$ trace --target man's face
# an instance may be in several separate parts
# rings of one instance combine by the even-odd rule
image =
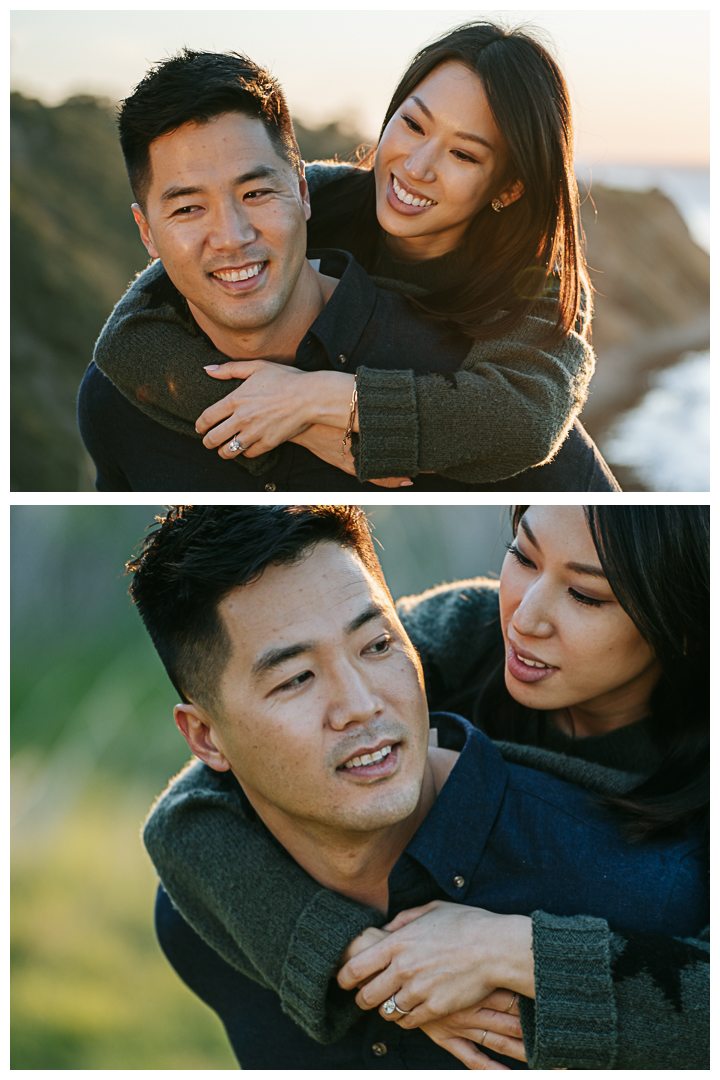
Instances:
[[[304,264],[309,206],[306,183],[275,149],[261,121],[232,111],[203,124],[190,122],[152,142],[149,149],[152,177],[144,213],[137,204],[132,208],[144,243],[152,257],[160,257],[170,278],[191,305],[217,326],[230,331],[268,328],[286,308]]]
[[[269,566],[256,583],[234,590],[219,607],[232,641],[232,653],[221,683],[223,714],[215,729],[215,740],[257,811],[270,827],[280,831],[285,824],[328,827],[339,832],[369,832],[405,821],[418,804],[427,754],[428,715],[419,663],[386,591],[353,553],[333,543],[321,543],[297,565]],[[377,759],[363,765],[369,755]]]

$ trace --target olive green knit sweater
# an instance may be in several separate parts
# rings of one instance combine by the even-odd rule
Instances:
[[[588,322],[551,350],[541,344],[555,313],[557,292],[548,293],[514,331],[497,339],[476,342],[452,382],[436,374],[416,375],[411,369],[391,371],[360,366],[357,376],[360,435],[353,439],[356,473],[361,480],[435,472],[460,481],[480,483],[505,479],[554,456],[586,399],[595,357],[587,340]],[[225,359],[200,333],[185,304],[158,260],[137,277],[111,314],[95,346],[94,361],[130,401],[158,423],[198,439],[194,424],[200,413],[240,385],[239,380],[217,381],[206,374],[204,366]],[[401,262],[382,252],[373,268],[378,286],[421,295],[440,281],[449,288],[467,273],[467,261],[460,250],[423,263]],[[349,169],[317,162],[306,169],[312,195],[322,199],[322,189]],[[255,458],[236,457],[237,466],[258,476],[273,466],[276,450]]]
[[[153,808],[144,829],[145,843],[167,892],[186,920],[227,962],[278,994],[284,1011],[317,1041],[329,1042],[340,1037],[361,1015],[351,996],[339,993],[333,976],[347,943],[369,925],[382,925],[383,916],[317,884],[287,854],[259,821],[248,819],[234,782],[197,762],[177,777]],[[569,918],[533,913],[536,1000],[521,999],[521,1021],[530,1068],[631,1069],[708,1069],[708,940],[681,941],[658,934],[613,934],[604,920],[581,916]],[[441,708],[448,688],[480,666],[499,641],[496,584],[478,579],[443,587],[399,603],[399,613],[420,654],[427,677],[431,709]],[[627,791],[638,779],[633,773],[652,769],[656,754],[642,723],[601,738],[572,740],[557,732],[555,748],[497,744],[505,760],[550,772],[602,795]]]

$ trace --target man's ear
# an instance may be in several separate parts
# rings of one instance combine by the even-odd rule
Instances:
[[[214,726],[210,718],[204,711],[194,704],[182,704],[174,707],[174,717],[176,725],[186,740],[192,753],[210,767],[217,771],[226,771],[230,769],[230,764],[218,744]]]
[[[311,216],[311,206],[310,202],[309,189],[305,175],[305,162],[301,160],[301,170],[299,184],[299,188],[306,220],[308,220]]]
[[[146,219],[140,206],[138,203],[132,203],[132,209],[133,215],[138,226],[143,244],[152,258],[160,258],[159,253],[155,247],[151,236],[149,224]]]

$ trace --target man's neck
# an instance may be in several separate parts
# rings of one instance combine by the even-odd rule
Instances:
[[[248,797],[265,824],[295,860],[321,885],[386,913],[388,906],[388,877],[393,867],[429,811],[458,757],[458,753],[430,747],[427,759],[419,799],[413,812],[401,822],[370,833],[338,830],[306,823],[299,824],[273,812],[274,808],[260,807],[246,790]]]
[[[292,364],[299,345],[307,331],[319,315],[338,284],[338,280],[322,274],[311,266],[306,259],[294,290],[282,311],[271,323],[257,328],[235,329],[219,325],[188,300],[188,306],[197,323],[218,349],[232,359],[263,359],[286,364]]]

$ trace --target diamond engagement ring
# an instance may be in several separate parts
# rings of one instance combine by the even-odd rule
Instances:
[[[228,444],[228,449],[232,452],[238,452],[236,451],[244,452],[244,446],[243,448],[236,437]]]
[[[402,1015],[408,1015],[411,1010],[404,1011],[398,1007],[395,1002],[394,995],[393,995],[382,1004],[382,1011],[389,1016],[394,1012],[398,1012]]]

